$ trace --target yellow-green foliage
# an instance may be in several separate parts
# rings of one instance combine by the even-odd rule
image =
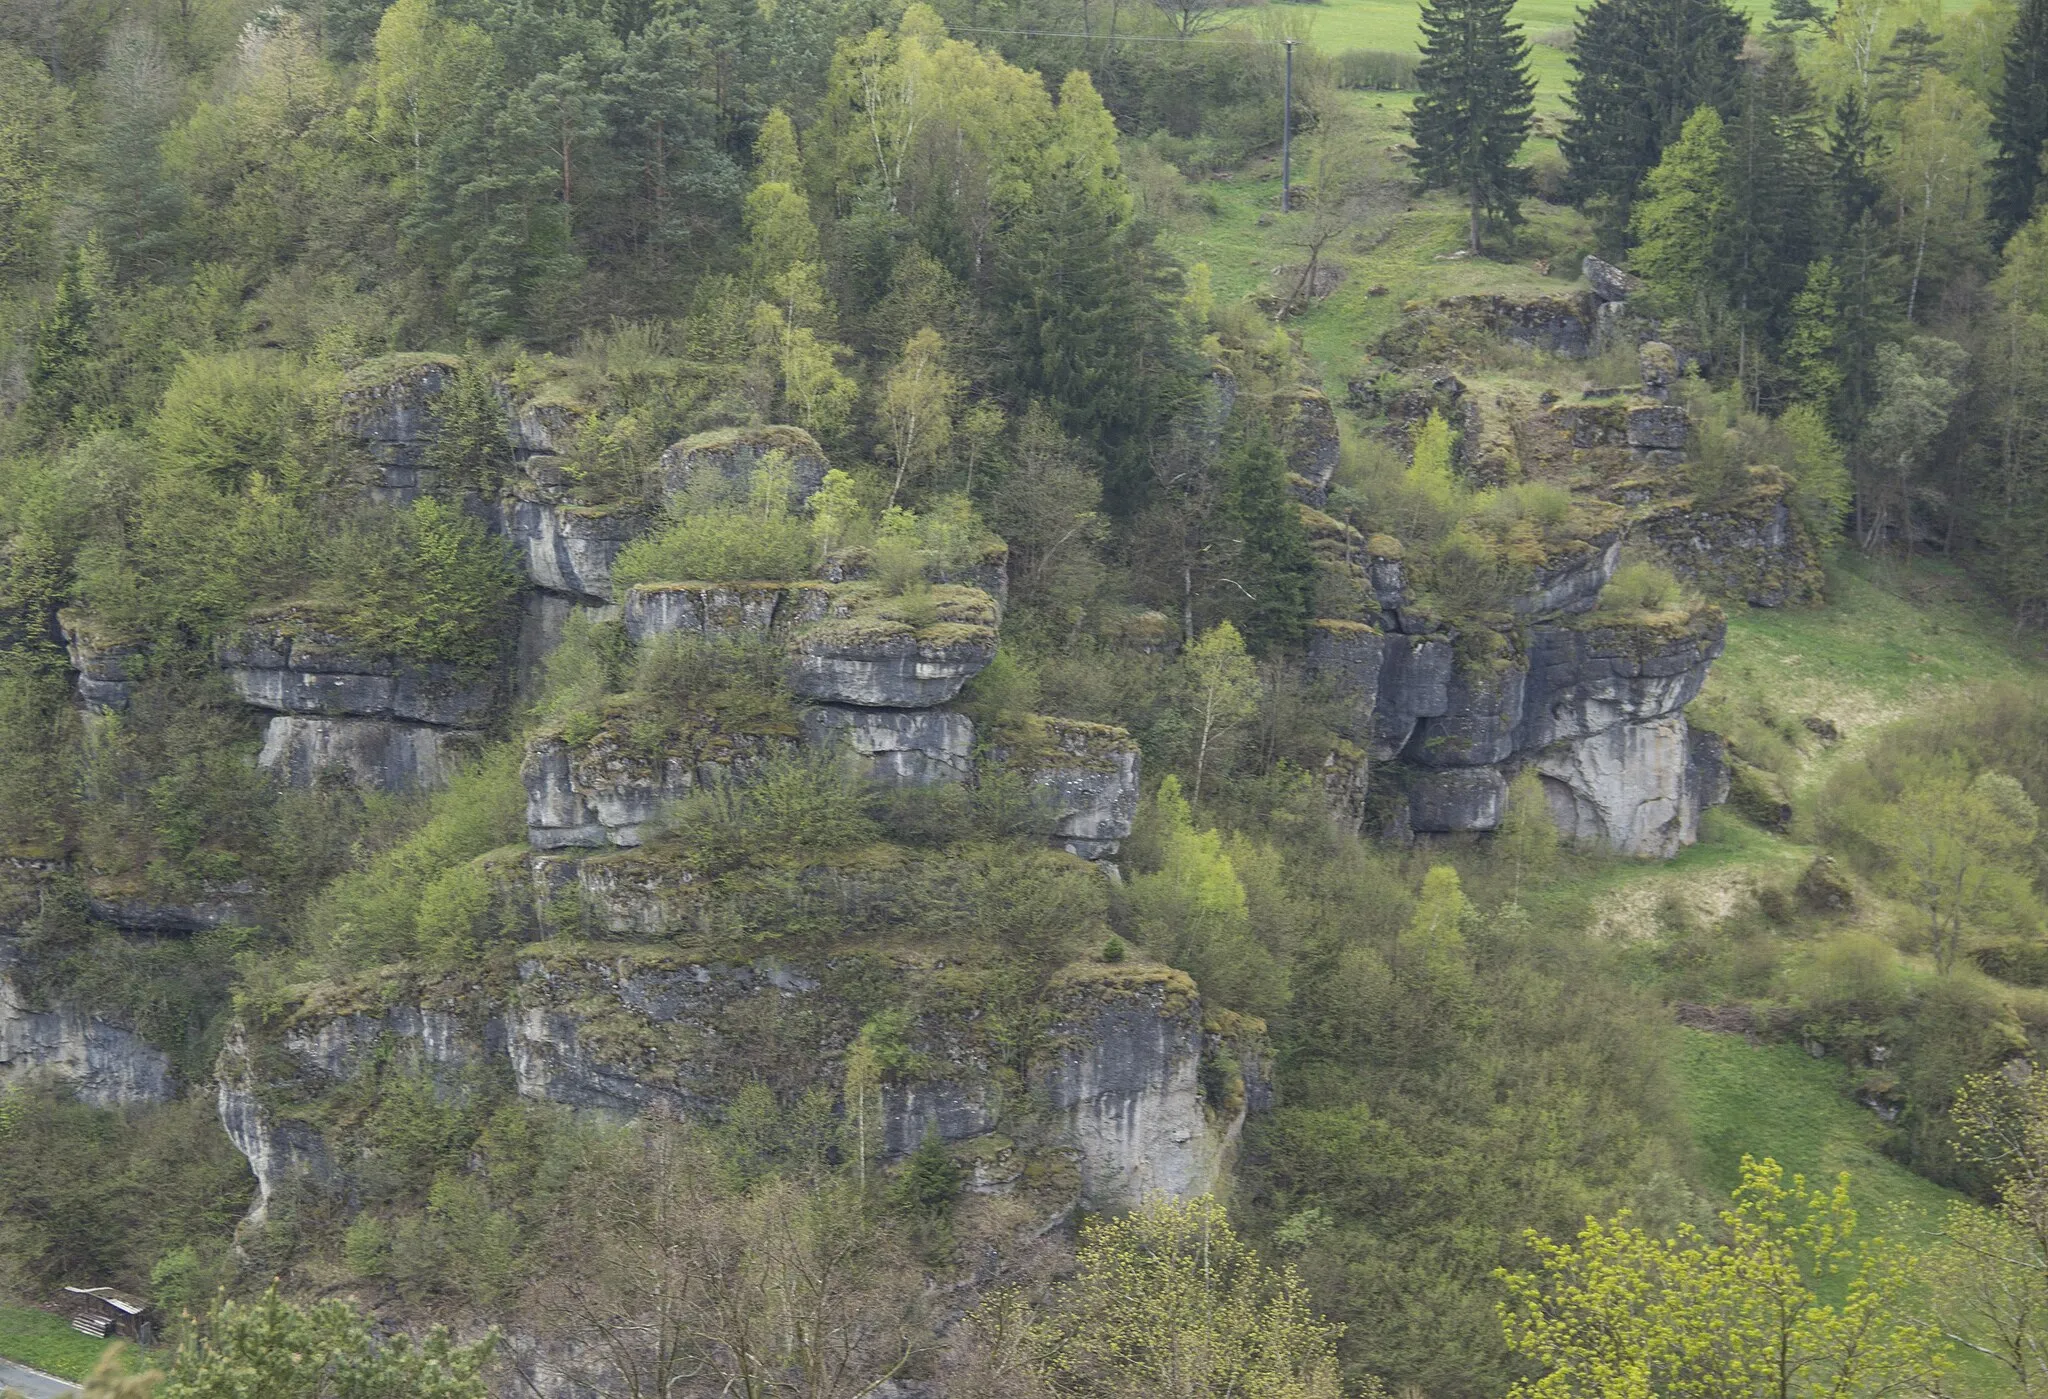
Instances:
[[[1222,1205],[1209,1197],[1183,1202],[1156,1194],[1128,1215],[1088,1224],[1081,1233],[1074,1277],[1056,1288],[1045,1311],[1029,1322],[1040,1371],[1057,1393],[1105,1398],[1125,1394],[1180,1396],[1234,1393],[1302,1399],[1335,1399],[1343,1393],[1334,1345],[1340,1330],[1321,1319],[1293,1268],[1272,1269],[1233,1229]],[[1368,1395],[1384,1394],[1375,1382]],[[985,1311],[976,1324],[991,1324]]]
[[[316,969],[330,974],[407,959],[423,951],[423,942],[431,942],[437,952],[458,952],[470,930],[461,924],[462,911],[474,907],[476,885],[470,862],[489,851],[524,839],[524,790],[519,777],[520,755],[514,744],[492,749],[478,766],[458,773],[447,790],[433,797],[424,821],[414,832],[358,870],[332,883],[306,912],[306,944],[320,963]]]
[[[1148,806],[1148,845],[1158,853],[1159,868],[1132,876],[1129,896],[1139,942],[1191,973],[1206,995],[1223,1005],[1262,1014],[1283,1008],[1288,998],[1286,969],[1253,935],[1245,889],[1216,829],[1197,829],[1176,777],[1168,776]]]
[[[791,473],[785,454],[774,452],[755,470],[744,496],[739,496],[717,471],[700,471],[670,509],[669,520],[660,531],[629,543],[620,553],[611,573],[618,587],[648,581],[783,581],[808,577],[819,559],[811,525],[791,506]]]
[[[1517,1399],[1598,1399],[1677,1392],[1831,1394],[1934,1391],[1948,1365],[1937,1328],[1916,1319],[1914,1273],[1905,1251],[1859,1229],[1845,1174],[1830,1188],[1785,1175],[1775,1161],[1744,1159],[1742,1181],[1714,1236],[1682,1223],[1673,1238],[1658,1238],[1625,1213],[1606,1221],[1590,1220],[1571,1244],[1528,1235],[1539,1262],[1534,1271],[1500,1274],[1513,1299],[1501,1308],[1510,1345],[1540,1372],[1509,1390]]]
[[[1603,611],[1661,613],[1676,609],[1683,601],[1683,591],[1677,579],[1666,568],[1644,561],[1634,561],[1617,568],[1600,594],[1598,606]]]

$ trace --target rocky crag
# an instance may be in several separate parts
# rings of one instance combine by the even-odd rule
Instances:
[[[1382,763],[1382,777],[1402,796],[1381,807],[1395,833],[1434,834],[1492,830],[1504,815],[1507,784],[1525,766],[1538,771],[1555,820],[1566,838],[1628,855],[1667,857],[1697,838],[1700,811],[1726,797],[1716,740],[1691,732],[1684,713],[1722,649],[1726,621],[1711,604],[1665,612],[1595,610],[1619,556],[1619,536],[1609,530],[1571,544],[1491,621],[1446,625],[1418,606],[1393,542],[1381,539],[1366,571],[1376,615],[1372,621],[1325,619],[1312,628],[1310,669],[1341,701],[1341,736]]]
[[[258,1177],[257,1217],[285,1181],[346,1195],[355,1146],[346,1103],[394,1071],[430,1075],[442,1094],[461,1098],[496,1080],[522,1099],[606,1115],[719,1116],[745,1084],[763,1082],[792,1102],[810,1088],[841,1091],[846,1050],[860,1030],[865,986],[886,975],[898,1001],[918,1007],[903,1033],[906,1068],[878,1086],[865,1140],[849,1145],[884,1160],[908,1154],[929,1134],[960,1145],[980,1190],[1010,1189],[1026,1172],[1066,1178],[1076,1201],[1103,1208],[1159,1192],[1191,1198],[1219,1185],[1245,1114],[1269,1101],[1261,1026],[1207,1011],[1186,975],[1165,967],[1079,965],[1052,978],[1042,1009],[1049,1028],[1018,1061],[993,1036],[981,1004],[949,988],[945,963],[905,949],[786,961],[700,962],[671,946],[535,944],[502,990],[435,991],[401,979],[325,989],[234,1030],[221,1057],[218,1094],[222,1121]]]

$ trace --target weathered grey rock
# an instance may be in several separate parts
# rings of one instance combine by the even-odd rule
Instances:
[[[1818,602],[1823,595],[1824,577],[1816,544],[1793,517],[1785,498],[1790,487],[1780,472],[1753,468],[1751,488],[1727,500],[1704,506],[1689,499],[1646,508],[1631,526],[1631,539],[1655,553],[1676,575],[1711,595],[1765,608]]]
[[[1596,605],[1601,591],[1612,576],[1620,558],[1621,540],[1618,529],[1589,541],[1588,548],[1538,568],[1529,589],[1510,601],[1510,610],[1519,617],[1541,617],[1561,613],[1573,614],[1589,611]]]
[[[1689,414],[1682,406],[1664,403],[1634,407],[1629,411],[1627,421],[1627,441],[1630,448],[1679,452],[1686,448],[1690,424]]]
[[[371,500],[385,505],[406,506],[439,486],[439,473],[427,466],[427,458],[441,430],[433,404],[459,369],[461,361],[450,355],[399,355],[371,361],[352,372],[340,396],[340,428],[363,446],[377,473],[367,490]]]
[[[902,624],[830,630],[797,638],[791,658],[790,685],[798,697],[816,702],[903,709],[931,708],[953,700],[967,681],[986,667],[996,652],[993,629],[981,629],[975,635],[944,634],[926,639]]]
[[[1127,1207],[1155,1194],[1187,1199],[1213,1192],[1224,1174],[1243,1108],[1219,1130],[1212,1129],[1201,1093],[1202,1042],[1199,1003],[1185,979],[1168,972],[1164,977],[1103,991],[1078,991],[1062,1003],[1050,1037],[1060,1048],[1039,1073],[1040,1087],[1068,1142],[1079,1151],[1084,1201],[1097,1208]]]
[[[1681,713],[1640,722],[1626,723],[1542,751],[1534,760],[1559,831],[1568,839],[1629,855],[1667,858],[1697,839],[1699,814],[1713,794],[1700,788],[1707,774],[1694,762],[1687,721]]]
[[[254,888],[245,882],[205,889],[198,896],[172,900],[149,896],[95,890],[87,895],[87,910],[93,918],[132,933],[187,935],[225,926],[252,923],[255,909]]]
[[[132,1031],[87,1014],[75,1006],[60,1005],[37,1010],[25,996],[10,969],[13,957],[10,946],[0,941],[0,1090],[36,1077],[51,1077],[68,1085],[81,1101],[96,1107],[127,1107],[170,1101],[175,1089],[169,1058]]]
[[[1511,652],[1499,655],[1458,654],[1446,690],[1446,702],[1442,715],[1422,718],[1402,754],[1407,760],[1428,767],[1474,767],[1502,762],[1515,752],[1515,731],[1522,717],[1528,668],[1528,658]]]
[[[1505,812],[1506,780],[1497,767],[1474,767],[1418,771],[1412,776],[1409,788],[1409,818],[1411,829],[1418,833],[1446,833],[1486,831],[1496,828]]]
[[[259,1177],[258,1219],[287,1181],[335,1192],[348,1188],[347,1167],[317,1125],[320,1096],[387,1062],[430,1075],[441,1093],[458,1101],[495,1065],[507,1066],[517,1094],[615,1118],[644,1113],[702,1118],[720,1115],[744,1086],[767,1077],[778,1092],[797,1094],[843,1080],[841,1056],[868,1012],[832,994],[833,964],[698,964],[650,950],[602,957],[565,949],[521,959],[514,990],[492,993],[479,988],[442,1004],[402,995],[392,1003],[324,1012],[311,1002],[273,1022],[261,1054],[244,1026],[232,1030],[218,1065],[222,1122]],[[1047,1049],[1027,1075],[1062,1126],[1052,1148],[1075,1159],[1087,1199],[1103,1207],[1125,1206],[1160,1190],[1185,1198],[1210,1191],[1220,1178],[1245,1113],[1272,1102],[1266,1055],[1257,1026],[1221,1011],[1209,1026],[1191,981],[1167,968],[1130,964],[1071,968],[1053,993]],[[999,1128],[1006,1097],[970,1010],[928,1010],[910,1022],[907,1038],[921,1070],[885,1079],[869,1140],[886,1156],[907,1154],[932,1131],[949,1142],[979,1137]],[[762,1034],[775,1042],[777,1024],[797,1028],[810,1053],[762,1055]],[[928,974],[914,961],[898,968],[907,978]]]
[[[1620,302],[1643,289],[1641,279],[1595,256],[1588,255],[1582,259],[1582,272],[1592,287],[1595,295],[1602,302]]]
[[[127,709],[146,657],[147,641],[111,635],[82,613],[67,608],[58,613],[59,627],[66,645],[70,666],[79,674],[74,687],[85,709],[96,713],[117,712]]]
[[[1306,665],[1311,679],[1329,685],[1340,706],[1339,733],[1358,744],[1370,743],[1374,733],[1374,718],[1379,702],[1380,678],[1390,643],[1388,637],[1364,625],[1339,621],[1319,620],[1311,627]]]
[[[792,735],[769,733],[731,733],[709,728],[682,736],[666,751],[649,751],[624,734],[605,727],[587,741],[575,744],[559,734],[541,734],[530,741],[522,766],[530,844],[537,849],[610,845],[630,847],[641,844],[666,807],[703,785],[727,775],[744,775],[793,745]]]
[[[1333,406],[1322,392],[1306,385],[1275,395],[1274,408],[1279,421],[1280,435],[1288,469],[1298,480],[1295,492],[1308,504],[1320,507],[1327,499],[1329,485],[1341,458],[1341,444]]]
[[[1641,344],[1638,349],[1638,360],[1644,393],[1660,403],[1667,402],[1671,389],[1678,381],[1681,372],[1678,357],[1672,346],[1661,341],[1650,340]]]
[[[1571,358],[1585,358],[1592,350],[1595,299],[1582,293],[1574,295],[1542,296],[1521,300],[1499,295],[1478,295],[1448,298],[1438,303],[1438,310],[1453,320],[1521,345]]]
[[[445,726],[480,726],[496,699],[495,683],[463,680],[454,667],[443,664],[420,665],[363,652],[353,641],[311,617],[295,612],[254,621],[218,640],[215,659],[237,693],[251,705],[284,713],[395,719]]]
[[[247,1035],[238,1025],[231,1030],[221,1056],[216,1099],[221,1126],[233,1144],[248,1161],[258,1189],[245,1221],[254,1226],[265,1222],[276,1192],[301,1184],[322,1189],[331,1187],[338,1176],[324,1136],[310,1124],[286,1119],[267,1110],[257,1092],[258,1082],[250,1056]]]
[[[1368,541],[1366,570],[1374,601],[1382,611],[1389,630],[1406,632],[1405,615],[1413,606],[1414,599],[1409,589],[1406,570],[1398,542],[1386,536],[1373,536]]]
[[[821,448],[808,432],[793,426],[777,426],[729,428],[700,433],[669,446],[657,461],[663,490],[671,495],[682,493],[702,471],[715,471],[732,485],[743,488],[757,467],[773,453],[780,452],[791,473],[794,499],[802,502],[817,490],[830,466]]]
[[[830,612],[832,592],[828,584],[807,582],[781,583],[642,583],[627,591],[622,618],[628,635],[637,643],[661,635],[684,634],[712,637],[769,636],[823,620]]]
[[[292,714],[273,717],[267,726],[257,766],[278,775],[287,786],[302,790],[312,788],[324,773],[343,777],[359,788],[391,792],[422,792],[444,788],[462,761],[478,751],[474,738],[462,731],[396,720],[336,718]]]
[[[971,1139],[995,1130],[998,1118],[994,1109],[997,1098],[985,1085],[949,1081],[888,1083],[882,1088],[882,1153],[898,1158],[916,1150],[929,1133],[949,1142]]]
[[[1727,625],[1718,609],[1706,608],[1683,622],[1591,618],[1534,628],[1531,640],[1531,664],[1517,749],[1528,752],[1559,741],[1579,739],[1623,723],[1638,722],[1677,713],[1698,696],[1712,662],[1722,653]]]
[[[804,745],[846,755],[861,776],[893,786],[927,786],[970,781],[973,775],[974,725],[965,715],[943,710],[901,711],[824,705],[807,708],[801,718]]]
[[[1372,757],[1383,761],[1396,757],[1404,750],[1422,719],[1445,714],[1449,706],[1449,688],[1453,657],[1448,639],[1397,635],[1389,637],[1381,673]]]
[[[1043,738],[1029,753],[997,749],[995,760],[1025,776],[1034,800],[1051,823],[1052,843],[1084,859],[1099,860],[1113,857],[1132,829],[1139,797],[1139,752],[1129,733],[1121,728],[1041,715],[1033,721]]]
[[[645,509],[635,505],[592,507],[546,499],[544,494],[522,486],[518,493],[498,502],[498,530],[514,545],[527,578],[538,588],[600,602],[613,601],[611,569],[623,547],[651,527],[652,518]]]

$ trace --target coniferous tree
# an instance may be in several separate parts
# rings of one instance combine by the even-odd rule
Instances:
[[[2012,235],[2032,214],[2040,179],[2040,160],[2048,138],[2048,0],[2024,0],[2006,47],[2004,81],[1994,100],[1991,134],[1998,148],[1993,158],[1990,211],[2001,242]]]
[[[1725,168],[1728,220],[1720,256],[1736,322],[1737,381],[1754,386],[1762,344],[1783,332],[1791,301],[1802,285],[1827,221],[1811,192],[1825,185],[1825,156],[1820,142],[1812,90],[1801,75],[1790,44],[1782,41],[1766,61],[1747,65],[1727,132],[1729,152]]]
[[[1612,246],[1625,243],[1637,188],[1688,119],[1701,106],[1727,109],[1735,92],[1747,20],[1724,0],[1594,0],[1579,23],[1568,102],[1572,110],[1559,143],[1568,163],[1570,192],[1579,204],[1597,206],[1603,236]]]
[[[1303,638],[1312,610],[1315,567],[1296,503],[1287,488],[1285,460],[1270,431],[1262,423],[1246,431],[1226,462],[1228,480],[1224,503],[1237,544],[1237,568],[1245,575],[1237,592],[1245,637],[1255,646],[1296,643]]]
[[[1875,67],[1874,96],[1878,102],[1896,109],[1918,96],[1929,71],[1948,72],[1947,61],[1940,39],[1922,19],[1899,27]]]
[[[1871,168],[1879,142],[1858,87],[1852,84],[1838,100],[1828,134],[1828,160],[1836,220],[1841,231],[1853,228],[1876,204],[1882,189]]]
[[[1518,200],[1527,182],[1527,170],[1512,164],[1529,131],[1534,85],[1528,70],[1529,47],[1519,25],[1511,21],[1512,0],[1427,0],[1422,10],[1423,56],[1415,75],[1421,91],[1411,118],[1418,167],[1429,186],[1461,187],[1467,196],[1469,249],[1479,253],[1482,215],[1499,216],[1513,222],[1519,217]]]

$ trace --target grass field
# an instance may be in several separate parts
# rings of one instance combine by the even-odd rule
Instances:
[[[107,1344],[72,1330],[66,1318],[38,1309],[0,1304],[0,1356],[64,1379],[81,1380],[96,1365]],[[127,1352],[132,1358],[136,1353],[129,1347]]]

